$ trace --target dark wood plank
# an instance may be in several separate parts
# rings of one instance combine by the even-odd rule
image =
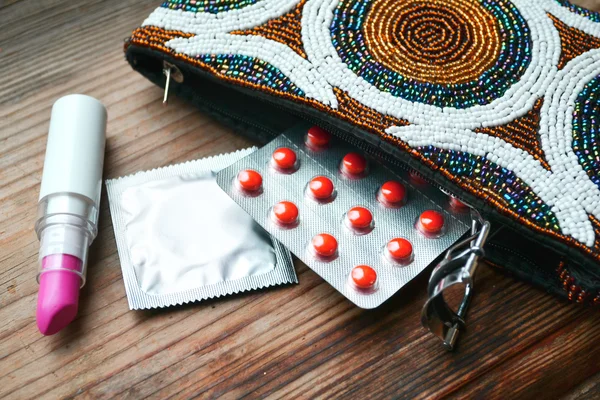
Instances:
[[[456,353],[449,354],[420,326],[419,315],[427,276],[421,276],[381,308],[367,312],[353,306],[300,262],[297,266],[300,284],[164,310],[136,312],[128,310],[106,197],[102,198],[99,235],[91,250],[88,280],[77,319],[66,331],[52,337],[41,337],[34,323],[38,242],[33,231],[50,107],[59,96],[76,91],[95,96],[107,105],[109,116],[105,178],[247,147],[252,143],[174,98],[167,108],[160,105],[161,91],[132,71],[123,59],[122,40],[157,4],[118,0],[74,2],[22,0],[0,3],[0,142],[0,321],[0,398],[89,398],[242,397],[402,397],[406,398],[457,397],[514,398],[576,396],[594,398],[600,383],[599,350],[600,321],[597,311],[568,304],[483,266],[477,280],[477,295],[469,317],[469,326]]]
[[[471,398],[475,396],[488,399],[495,398],[501,399],[506,393],[504,382],[511,382],[511,397],[516,398],[532,398],[541,393],[556,394],[565,392],[565,383],[572,384],[586,379],[600,369],[600,350],[597,345],[600,339],[600,325],[598,321],[599,316],[590,317],[586,316],[577,319],[553,333],[535,345],[503,363],[489,373],[474,381],[462,387],[457,393],[458,397]],[[593,379],[593,385],[581,390],[582,395],[586,393],[593,398],[600,396],[597,385],[599,383],[596,375]],[[526,377],[526,379],[514,379],[515,376],[520,377]]]
[[[576,387],[563,397],[563,400],[592,400],[597,399],[600,393],[600,374],[596,374],[588,379],[583,383]]]

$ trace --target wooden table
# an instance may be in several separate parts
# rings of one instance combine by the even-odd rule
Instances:
[[[35,321],[37,253],[39,244],[33,231],[51,105],[60,95],[82,92],[102,100],[110,113],[104,177],[109,178],[246,147],[252,143],[174,98],[167,108],[161,105],[162,91],[129,69],[122,52],[123,39],[159,4],[128,1],[7,0],[0,5],[0,322],[0,398],[83,398],[247,397],[364,398],[368,396],[418,398],[450,396],[487,398],[598,398],[600,394],[600,316],[597,311],[567,303],[483,266],[477,278],[477,294],[468,319],[469,330],[461,337],[458,351],[449,355],[420,325],[419,316],[425,297],[426,274],[415,280],[381,308],[370,312],[356,308],[299,261],[297,267],[300,284],[162,310],[133,312],[128,309],[106,196],[102,198],[99,236],[92,246],[87,285],[82,294],[78,319],[63,332],[46,338],[37,331]]]

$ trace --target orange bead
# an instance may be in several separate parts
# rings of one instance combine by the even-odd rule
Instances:
[[[330,142],[331,138],[331,134],[323,129],[317,126],[312,126],[308,131],[306,140],[306,144],[310,147],[322,148],[327,146]]]
[[[412,244],[407,240],[403,238],[395,238],[388,242],[386,247],[387,251],[391,258],[398,261],[403,261],[408,260],[412,256],[413,250]]]
[[[294,223],[297,221],[299,212],[297,207],[294,203],[287,201],[282,201],[273,206],[273,214],[276,220],[280,223],[285,225],[289,225]]]
[[[361,229],[368,228],[372,224],[373,218],[372,214],[367,208],[361,207],[353,207],[348,211],[347,216],[348,222],[350,223],[351,227]]]
[[[383,203],[387,203],[395,205],[400,204],[404,201],[406,193],[406,189],[402,183],[395,181],[389,181],[384,183],[381,187],[380,192],[380,199]]]
[[[342,172],[352,175],[359,175],[364,173],[366,169],[367,165],[367,161],[362,155],[358,153],[353,152],[345,155],[342,161]]]
[[[435,234],[440,232],[444,226],[444,218],[442,214],[436,211],[432,210],[426,210],[420,215],[419,220],[419,228],[425,233]]]
[[[375,270],[371,267],[367,265],[360,265],[353,268],[351,274],[351,278],[353,282],[358,288],[363,289],[368,289],[372,288],[375,284],[377,279],[377,274]]]
[[[292,149],[283,147],[279,148],[273,152],[272,158],[275,165],[276,166],[283,169],[289,169],[294,167],[296,163],[297,158],[296,154]]]
[[[244,190],[251,191],[256,191],[260,189],[262,185],[262,176],[256,171],[248,169],[249,170],[244,170],[239,173],[237,178],[240,185]]]
[[[329,234],[323,233],[317,235],[313,237],[311,242],[315,253],[321,256],[325,257],[329,257],[334,255],[337,251],[338,243],[334,236]]]
[[[334,186],[332,181],[328,178],[324,176],[318,176],[314,178],[309,182],[309,189],[311,193],[315,198],[320,199],[327,199],[331,197],[334,190]]]

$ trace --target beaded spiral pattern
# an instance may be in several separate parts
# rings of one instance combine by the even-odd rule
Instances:
[[[600,262],[600,15],[559,0],[167,0],[135,31],[129,44],[153,48],[209,72],[231,84],[244,86],[310,106],[391,142],[458,185],[528,227],[563,241]]]
[[[386,0],[372,3],[368,0],[341,0],[334,11],[331,29],[332,41],[342,60],[354,72],[382,91],[408,100],[444,107],[466,108],[478,104],[487,104],[504,94],[509,87],[520,79],[531,60],[531,37],[526,23],[513,5],[504,0],[476,2],[453,0],[402,1]]]

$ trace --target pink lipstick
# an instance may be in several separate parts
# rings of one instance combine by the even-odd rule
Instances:
[[[38,296],[36,317],[39,330],[44,335],[54,335],[72,322],[77,313],[80,289],[85,283],[87,266],[88,248],[96,236],[101,189],[105,142],[106,120],[107,116],[105,107],[97,100],[88,96],[75,94],[62,97],[53,104],[38,206],[38,218],[35,224],[35,230],[40,241],[38,281],[40,285]]]

